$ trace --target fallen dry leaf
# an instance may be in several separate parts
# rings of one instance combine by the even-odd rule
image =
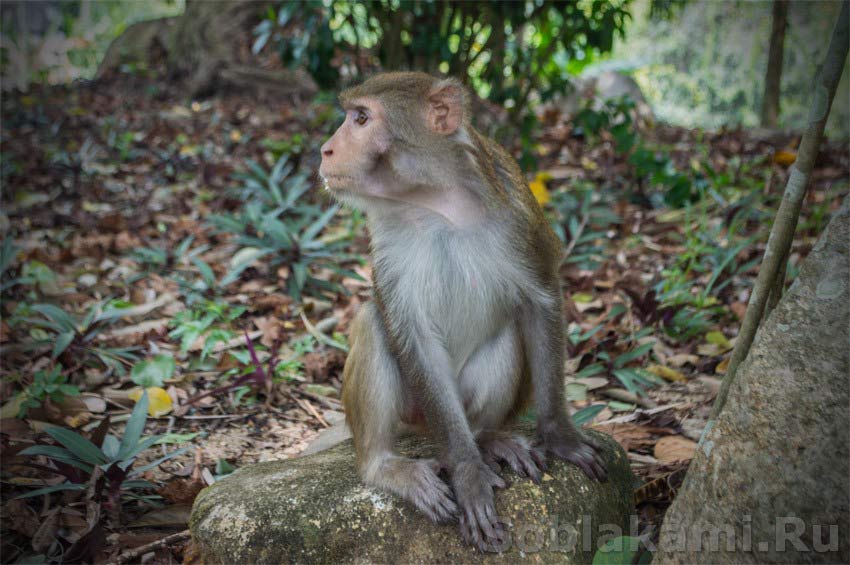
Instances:
[[[663,437],[655,444],[654,453],[655,458],[662,462],[669,463],[676,461],[687,461],[693,458],[697,446],[696,442],[679,435],[668,436]]]
[[[150,387],[146,389],[149,401],[148,414],[152,417],[159,417],[171,412],[173,405],[172,400],[167,391],[160,387]],[[141,388],[129,392],[128,397],[137,402],[142,396],[143,392]]]
[[[255,318],[254,322],[257,328],[262,332],[261,343],[263,345],[270,348],[277,342],[282,339],[285,332],[284,328],[281,322],[277,317],[268,317]]]
[[[774,163],[784,166],[789,166],[796,161],[796,152],[788,150],[779,150],[774,155]]]
[[[675,369],[661,365],[651,365],[646,368],[646,370],[669,381],[678,382],[686,382],[687,378],[679,371]]]
[[[696,365],[699,361],[699,357],[697,355],[689,354],[676,354],[667,358],[667,364],[673,367],[677,367],[678,368],[683,366],[686,364]]]

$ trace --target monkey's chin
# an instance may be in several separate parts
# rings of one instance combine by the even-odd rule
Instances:
[[[351,191],[355,184],[355,178],[349,175],[321,175],[321,177],[324,189],[334,193]]]

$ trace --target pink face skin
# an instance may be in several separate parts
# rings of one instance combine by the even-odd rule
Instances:
[[[384,120],[383,106],[376,100],[366,98],[353,100],[346,108],[346,119],[334,134],[321,148],[322,160],[319,172],[325,183],[326,188],[333,190],[345,190],[378,197],[383,196],[380,182],[370,176],[377,158],[388,151],[391,139]]]
[[[346,119],[334,134],[321,148],[322,160],[319,171],[326,188],[341,197],[354,196],[367,198],[356,202],[363,204],[373,199],[402,203],[436,212],[458,227],[480,220],[480,210],[469,194],[458,190],[448,190],[444,182],[427,183],[417,182],[415,172],[417,163],[408,161],[410,155],[395,155],[396,162],[391,166],[379,159],[391,149],[392,137],[386,122],[386,114],[380,100],[367,97],[351,100],[345,107]],[[455,87],[449,87],[432,96],[423,112],[423,125],[436,135],[451,135],[461,126],[460,91]],[[429,178],[438,179],[444,174],[443,167],[435,166],[435,170],[429,171]],[[398,170],[404,171],[409,176],[399,176]]]

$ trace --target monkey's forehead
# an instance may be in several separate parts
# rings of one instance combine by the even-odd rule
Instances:
[[[439,79],[428,74],[416,72],[395,72],[393,73],[385,73],[373,76],[361,84],[347,89],[340,93],[339,100],[343,105],[355,99],[376,97],[381,98],[391,97],[412,98],[422,98]]]

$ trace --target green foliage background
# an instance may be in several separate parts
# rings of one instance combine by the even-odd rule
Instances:
[[[578,74],[613,69],[633,74],[660,121],[688,127],[757,126],[771,25],[771,2],[725,1],[634,0],[555,2],[445,2],[378,0],[360,3],[337,0],[318,2],[282,2],[268,13],[252,39],[255,50],[276,50],[284,64],[306,66],[322,86],[333,89],[380,64],[383,69],[410,68],[468,76],[478,93],[511,109],[569,90],[569,84]],[[92,77],[110,42],[135,21],[178,14],[184,9],[182,0],[120,1],[59,2],[48,7],[49,23],[37,34],[22,34],[12,2],[3,10],[0,59],[4,89],[26,88],[29,83],[57,83]],[[823,56],[841,4],[835,0],[791,1],[785,43],[780,122],[781,127],[800,128],[805,124],[813,77]],[[846,139],[850,136],[850,65],[846,67],[827,128],[828,137]],[[291,33],[293,24],[303,31]]]
[[[689,127],[757,126],[764,84],[771,24],[771,2],[723,1],[707,0],[687,3],[668,20],[647,18],[652,4],[647,0],[636,0],[632,5],[633,19],[623,40],[617,43],[606,65],[631,71],[659,120]],[[781,98],[780,127],[800,129],[805,126],[814,76],[826,53],[828,42],[840,10],[840,2],[828,0],[791,1],[785,39]],[[850,133],[850,63],[846,63],[827,126],[827,136],[846,140]]]

